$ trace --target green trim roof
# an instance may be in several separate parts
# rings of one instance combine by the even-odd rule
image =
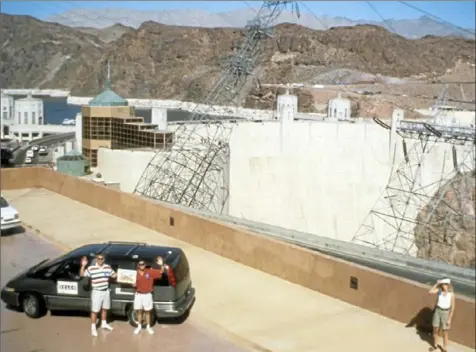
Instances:
[[[113,106],[128,106],[128,101],[123,98],[113,91],[110,86],[110,82],[108,81],[104,90],[104,91],[94,98],[89,102],[88,106],[104,107]]]
[[[71,150],[71,151],[58,158],[57,161],[70,161],[83,160],[87,161],[87,159],[82,154],[75,150]]]

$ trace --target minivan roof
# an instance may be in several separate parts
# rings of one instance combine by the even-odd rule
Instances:
[[[167,259],[167,262],[171,262],[179,255],[183,253],[182,249],[175,247],[165,247],[136,242],[107,242],[105,243],[97,243],[85,245],[73,250],[65,255],[66,258],[70,257],[93,256],[98,253],[103,253],[106,257],[106,261],[109,259],[120,259],[129,258],[133,260],[137,260],[140,259],[152,262],[155,257],[160,256]]]

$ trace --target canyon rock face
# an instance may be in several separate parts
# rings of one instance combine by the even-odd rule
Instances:
[[[463,267],[475,268],[476,264],[475,254],[475,233],[476,229],[475,222],[475,203],[476,181],[474,171],[458,174],[439,189],[420,213],[417,218],[418,224],[415,228],[415,242],[418,249],[417,257],[432,260],[437,260]]]
[[[144,22],[138,29],[117,25],[103,29],[73,28],[54,23],[44,22],[31,17],[0,14],[0,78],[3,87],[16,88],[70,89],[73,95],[92,96],[100,92],[105,80],[105,66],[108,59],[112,61],[111,76],[115,91],[125,97],[167,99],[202,102],[221,75],[227,61],[237,50],[244,37],[243,28],[197,28],[166,25],[154,22]],[[300,112],[318,112],[320,104],[326,104],[328,96],[336,97],[339,89],[343,91],[342,96],[351,99],[356,107],[361,101],[361,117],[388,117],[388,107],[427,107],[433,104],[442,86],[420,84],[444,77],[449,79],[456,66],[467,82],[474,79],[475,40],[453,37],[428,36],[413,40],[394,34],[379,26],[363,25],[316,30],[294,24],[285,23],[276,26],[273,36],[265,41],[262,59],[254,74],[261,83],[276,84],[296,83],[336,85],[346,83],[347,87],[337,86],[332,90],[297,89],[292,92],[300,98]],[[247,107],[275,109],[277,89],[248,84],[239,102]],[[474,84],[463,86],[467,97],[474,98]],[[421,83],[410,86],[405,83],[415,79]],[[452,94],[461,95],[458,85]]]

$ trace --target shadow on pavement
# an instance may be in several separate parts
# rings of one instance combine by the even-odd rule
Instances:
[[[6,230],[1,230],[1,235],[2,237],[6,237],[15,235],[22,234],[26,232],[26,230],[23,226],[19,226],[19,227]]]
[[[433,309],[429,308],[430,307],[425,307],[418,312],[406,326],[407,328],[412,327],[416,327],[416,333],[420,336],[421,340],[427,342],[432,347],[433,341],[432,332],[433,330],[432,325]]]

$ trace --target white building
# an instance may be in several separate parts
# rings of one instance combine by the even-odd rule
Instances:
[[[345,99],[341,98],[341,94],[339,93],[338,97],[334,99],[329,100],[328,107],[328,118],[333,119],[349,119],[351,116],[351,104],[350,100]]]
[[[21,99],[15,100],[15,113],[16,115],[15,124],[20,125],[43,125],[43,117],[44,113],[43,108],[43,100],[41,99],[33,98],[30,94],[28,97]]]
[[[286,94],[277,96],[277,110],[278,120],[282,122],[292,122],[294,119],[298,111],[298,100],[297,96]]]
[[[14,98],[8,95],[1,94],[0,109],[0,116],[1,124],[0,128],[1,132],[1,138],[3,139],[4,137],[9,135],[9,126],[13,123],[14,109]]]

